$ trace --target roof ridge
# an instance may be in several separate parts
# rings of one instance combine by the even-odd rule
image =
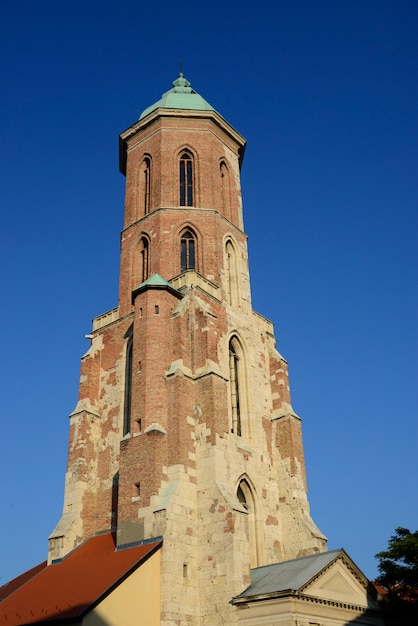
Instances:
[[[287,559],[283,561],[278,561],[251,569],[254,570],[261,570],[265,568],[277,566],[278,564],[282,565],[288,563],[292,563],[298,561],[310,559],[317,557],[344,552],[344,548],[338,548],[340,549],[327,550],[323,552],[320,552],[291,559]]]

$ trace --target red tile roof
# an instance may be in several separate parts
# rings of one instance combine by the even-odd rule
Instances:
[[[10,595],[0,603],[0,623],[9,626],[20,626],[28,624],[59,622],[64,620],[80,618],[97,604],[130,574],[163,545],[160,539],[134,547],[116,550],[112,534],[105,534],[89,539],[61,561],[40,569],[35,575],[30,576],[30,570],[7,585],[11,590]],[[20,578],[22,582],[17,588],[16,583]]]
[[[43,561],[43,562],[25,572],[4,585],[0,587],[0,602],[6,598],[17,589],[37,574],[43,569],[47,566],[47,561]]]

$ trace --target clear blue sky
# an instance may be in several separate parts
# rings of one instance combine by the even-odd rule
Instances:
[[[2,300],[1,315],[0,584],[46,558],[48,536],[61,515],[67,449],[68,415],[76,405],[80,356],[87,350],[92,318],[117,305],[119,234],[122,227],[124,179],[118,171],[118,134],[135,122],[142,110],[160,98],[178,74],[181,49],[184,73],[194,86],[248,141],[242,173],[245,224],[248,235],[254,308],[275,323],[279,351],[289,360],[293,406],[302,418],[312,518],[329,538],[329,548],[344,547],[368,578],[377,575],[374,554],[385,547],[396,526],[418,528],[417,363],[417,53],[418,5],[412,0],[308,0],[210,3],[136,2],[24,0],[18,3],[4,3],[0,11],[1,92],[0,168]]]

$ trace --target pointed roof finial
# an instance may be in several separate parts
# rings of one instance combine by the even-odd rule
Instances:
[[[180,72],[178,78],[172,83],[174,88],[173,92],[180,93],[196,93],[191,87],[191,83],[185,78],[182,72]]]

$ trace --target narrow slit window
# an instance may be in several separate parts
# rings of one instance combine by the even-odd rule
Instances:
[[[234,341],[231,341],[229,345],[229,373],[230,389],[231,401],[232,423],[232,432],[241,437],[241,419],[240,396],[240,380],[239,361],[239,357],[235,348]]]
[[[123,427],[123,436],[127,435],[130,431],[131,413],[132,380],[132,349],[133,345],[132,336],[128,340],[126,351],[125,376],[124,410]]]
[[[145,155],[139,167],[138,174],[138,188],[137,201],[138,217],[148,214],[150,212],[151,200],[151,160],[150,156]]]
[[[220,167],[221,194],[222,210],[224,214],[227,219],[231,219],[230,212],[230,187],[229,174],[225,162],[221,162]]]
[[[227,300],[230,305],[239,308],[238,285],[238,277],[237,258],[234,246],[232,244],[229,240],[226,245],[225,252],[226,281]]]
[[[180,156],[180,206],[193,206],[193,162],[191,157],[189,153],[185,152]]]
[[[150,207],[150,196],[151,174],[151,162],[149,158],[145,157],[144,161],[143,172],[143,199],[144,207],[143,205],[144,213],[145,214],[149,213]]]
[[[149,243],[147,237],[142,237],[140,244],[140,253],[141,275],[141,283],[148,279],[149,275]]]

